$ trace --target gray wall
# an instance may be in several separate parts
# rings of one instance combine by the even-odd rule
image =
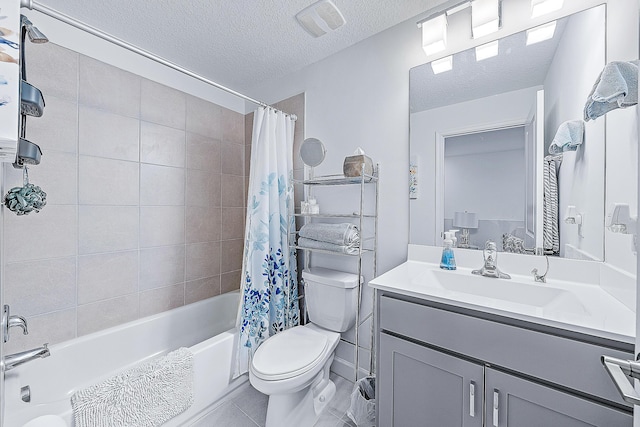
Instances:
[[[22,218],[5,211],[3,223],[3,244],[4,298],[14,313],[27,317],[31,334],[23,336],[15,330],[4,352],[11,352],[48,342],[56,343],[239,288],[245,211],[245,116],[49,43],[27,46],[28,80],[43,91],[46,103],[44,116],[28,120],[27,138],[43,148],[42,164],[30,168],[31,181],[48,192],[48,205],[40,212]],[[22,173],[5,164],[3,174],[3,193],[21,182]]]

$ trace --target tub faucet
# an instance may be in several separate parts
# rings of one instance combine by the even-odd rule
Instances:
[[[507,274],[500,271],[497,265],[497,251],[496,244],[492,240],[488,240],[485,245],[483,252],[484,262],[484,266],[480,269],[471,271],[473,275],[474,274],[494,278],[511,279],[510,275]]]
[[[3,341],[6,343],[9,339],[9,329],[12,327],[18,327],[22,328],[23,334],[26,335],[28,334],[27,322],[25,318],[21,316],[15,315],[10,315],[10,309],[9,305],[4,305],[3,313],[2,317],[3,331]]]
[[[5,371],[10,370],[20,365],[39,358],[44,358],[50,356],[50,352],[48,348],[48,343],[46,343],[42,346],[34,349],[21,352],[5,356],[4,361]]]

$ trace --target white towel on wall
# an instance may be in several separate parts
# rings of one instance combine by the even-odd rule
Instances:
[[[584,120],[572,120],[563,122],[559,127],[549,148],[549,154],[557,154],[566,151],[576,151],[583,142],[584,136]]]
[[[596,81],[587,99],[584,109],[584,120],[587,121],[595,119],[617,108],[625,108],[634,105],[638,103],[638,67],[640,61],[613,61],[607,64]]]
[[[189,408],[193,402],[193,355],[189,349],[181,348],[158,359],[133,367],[102,382],[76,392],[71,398],[75,427],[157,427]]]

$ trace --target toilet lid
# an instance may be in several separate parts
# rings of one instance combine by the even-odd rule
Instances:
[[[253,357],[252,364],[253,373],[260,378],[272,380],[284,379],[299,375],[313,368],[321,358],[328,343],[327,337],[309,328],[300,326],[289,329],[269,338],[258,348]]]

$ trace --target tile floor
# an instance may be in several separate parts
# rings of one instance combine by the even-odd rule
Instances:
[[[193,424],[192,427],[253,427],[265,425],[268,397],[254,389],[248,381],[220,401],[213,411]],[[336,394],[314,427],[353,427],[356,425],[347,417],[346,412],[350,403],[350,396],[353,389],[353,383],[331,372],[331,378],[336,386]]]

